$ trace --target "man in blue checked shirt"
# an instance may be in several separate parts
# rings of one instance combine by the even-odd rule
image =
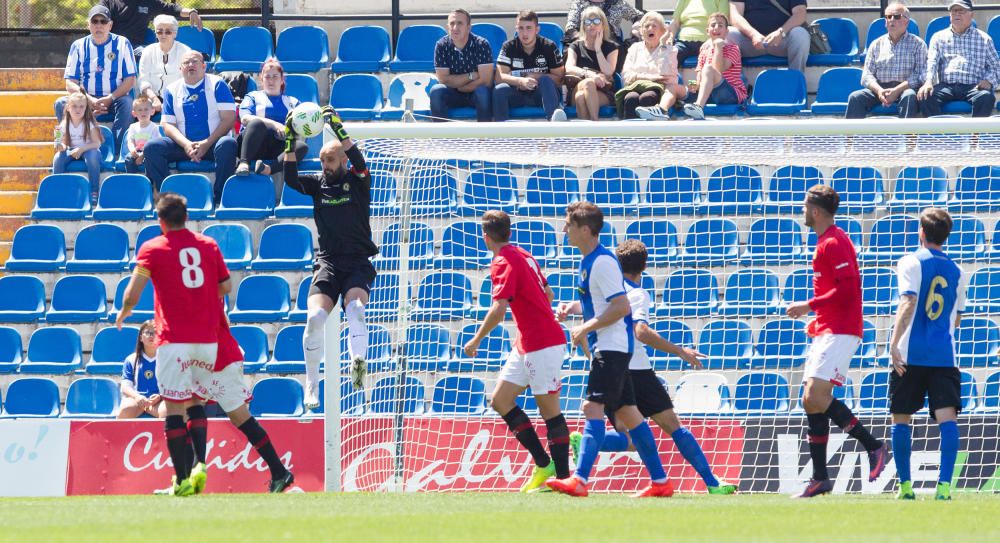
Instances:
[[[995,101],[994,89],[1000,82],[1000,60],[992,40],[988,34],[971,26],[973,19],[972,0],[950,0],[948,5],[951,27],[938,32],[930,40],[925,81],[917,94],[925,116],[939,115],[944,104],[954,101],[965,101],[972,105],[974,117],[987,117],[991,114]]]
[[[88,27],[90,35],[77,40],[71,45],[64,73],[67,93],[82,92],[88,96],[96,115],[100,116],[110,112],[114,115],[113,128],[115,139],[115,155],[117,155],[132,118],[132,98],[130,93],[135,83],[137,70],[132,46],[127,39],[111,32],[112,24],[108,8],[102,5],[95,5],[88,12]],[[56,100],[54,107],[57,120],[61,120],[68,95]]]

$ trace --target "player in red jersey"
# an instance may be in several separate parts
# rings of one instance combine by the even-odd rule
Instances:
[[[561,385],[560,373],[566,350],[565,334],[555,317],[551,304],[554,295],[536,261],[529,252],[510,243],[511,225],[509,216],[501,211],[491,210],[483,214],[481,221],[486,245],[494,255],[491,272],[493,302],[475,336],[464,345],[465,355],[474,357],[480,343],[504,319],[507,309],[511,309],[518,331],[515,347],[501,370],[491,403],[492,408],[500,414],[517,439],[530,453],[535,463],[533,474],[520,491],[527,492],[541,488],[548,478],[555,476],[561,479],[569,476],[569,434],[565,419],[560,410],[559,393]],[[546,452],[528,416],[516,403],[516,399],[530,385],[541,415],[545,421],[551,457]]]
[[[172,193],[161,193],[157,205],[159,222],[163,235],[145,242],[137,255],[137,265],[125,291],[121,310],[115,323],[119,329],[137,303],[148,281],[152,281],[156,292],[154,310],[157,333],[157,360],[156,375],[162,397],[166,402],[165,434],[176,477],[175,496],[186,496],[194,493],[187,457],[191,446],[190,435],[184,420],[185,404],[191,399],[195,380],[213,374],[216,360],[220,311],[213,309],[220,306],[221,300],[232,289],[229,273],[217,244],[211,238],[192,232],[185,227],[187,217],[186,198]]]
[[[888,454],[888,447],[873,436],[857,419],[846,405],[833,397],[833,386],[843,386],[852,357],[862,341],[863,327],[861,282],[855,249],[845,232],[835,224],[835,215],[839,207],[840,197],[833,188],[823,185],[814,185],[807,193],[803,209],[805,225],[816,231],[817,243],[813,260],[813,299],[790,305],[786,311],[788,317],[799,318],[814,310],[815,317],[808,327],[808,333],[813,339],[804,369],[803,405],[808,421],[807,435],[813,467],[813,476],[799,497],[812,497],[830,492],[834,486],[827,473],[826,456],[830,420],[861,443],[868,452],[870,468],[868,479],[873,482],[884,469]]]

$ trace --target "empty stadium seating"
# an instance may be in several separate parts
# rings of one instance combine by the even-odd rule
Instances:
[[[407,376],[401,382],[395,377],[386,377],[376,382],[371,392],[369,407],[370,412],[376,414],[394,413],[413,414],[421,414],[425,411],[424,388],[419,380],[411,376]]]
[[[486,403],[485,386],[482,380],[474,377],[462,376],[449,376],[441,379],[435,383],[428,413],[435,414],[480,415],[486,413]]]
[[[808,58],[808,65],[814,66],[819,65],[849,65],[856,61],[859,50],[859,43],[858,28],[852,19],[844,18],[820,18],[813,22],[818,24],[827,36],[831,52],[824,54],[810,54]]]
[[[810,166],[782,166],[775,170],[770,179],[762,208],[763,213],[795,214],[800,212],[806,193],[811,186],[823,183],[823,175],[817,168]]]
[[[370,72],[377,72],[385,70],[389,65],[391,50],[390,38],[389,34],[382,26],[349,26],[340,36],[337,51],[337,56],[330,69],[335,73]]]
[[[9,275],[0,278],[0,322],[36,322],[44,316],[46,298],[43,284],[37,277],[25,275]]]
[[[779,308],[780,292],[778,277],[771,271],[766,269],[742,269],[730,275],[727,281],[724,300],[718,307],[719,316],[744,317],[763,316],[777,313]]]
[[[478,329],[479,325],[474,323],[464,326],[457,335],[455,343],[455,357],[447,363],[446,370],[451,373],[468,372],[492,372],[499,371],[502,365],[506,360],[511,350],[511,340],[506,328],[502,326],[496,326],[483,340],[476,355],[471,357],[466,356],[462,351],[463,347],[475,334]]]
[[[435,43],[447,34],[442,27],[435,25],[414,25],[402,29],[397,39],[394,58],[389,64],[389,69],[394,72],[408,72],[433,71],[434,65],[433,59]]]
[[[228,71],[259,72],[264,62],[273,56],[273,40],[269,30],[261,27],[247,26],[249,27],[231,27],[223,35],[219,50],[219,57],[214,66],[215,70],[219,72]]]
[[[139,301],[133,309],[131,314],[125,320],[125,322],[132,323],[141,323],[154,317],[154,288],[147,284],[147,287],[143,289]],[[122,277],[117,285],[113,302],[113,307],[109,313],[109,318],[113,323],[122,307],[125,290],[129,282],[130,277]]]
[[[597,168],[588,179],[585,199],[598,205],[605,215],[619,216],[635,214],[639,201],[639,181],[636,172],[629,168]]]
[[[123,362],[130,355],[135,353],[139,329],[133,326],[125,326],[120,330],[112,326],[100,329],[94,339],[90,358],[86,365],[85,370],[87,374],[96,375],[121,375]]]
[[[657,216],[661,215],[692,214],[699,209],[702,202],[701,185],[700,177],[696,171],[686,166],[667,166],[653,171],[649,176],[645,196],[645,202],[639,209],[640,216],[651,215]]]
[[[805,261],[810,255],[806,253],[803,243],[802,229],[799,223],[793,219],[783,218],[767,218],[756,220],[750,227],[745,250],[740,257],[739,262],[744,265],[773,265],[786,264]]]
[[[214,239],[217,243],[227,266],[231,270],[239,270],[246,269],[250,264],[253,254],[253,245],[250,231],[245,225],[233,223],[229,224],[221,223],[210,225],[203,230],[203,234]]]
[[[759,74],[754,85],[747,111],[752,115],[797,115],[801,110],[805,109],[807,97],[806,83],[804,75],[797,70],[779,69],[768,69]]]
[[[330,64],[329,39],[325,30],[318,26],[291,26],[284,29],[278,34],[275,55],[281,63],[284,70],[290,73],[301,73],[316,72]]]
[[[250,413],[255,417],[290,416],[299,416],[303,414],[303,387],[296,379],[285,377],[270,377],[258,381],[254,386],[252,392],[253,397],[250,403]]]
[[[37,220],[78,220],[86,218],[91,213],[90,190],[88,179],[82,175],[73,173],[47,175],[41,182],[39,186],[35,205],[31,212],[31,218]]]
[[[0,326],[0,374],[7,374],[14,373],[23,360],[23,346],[20,335],[15,328],[4,326]]]
[[[207,63],[209,69],[213,69],[216,55],[216,40],[211,30],[204,28],[199,30],[194,27],[185,25],[186,26],[179,26],[176,39],[194,50],[201,52]]]
[[[107,313],[106,299],[107,299],[105,286],[101,279],[93,275],[68,275],[62,277],[56,282],[52,292],[50,307],[46,313],[46,321],[52,323],[77,323],[92,322],[104,319]]]
[[[281,275],[251,275],[245,277],[241,282],[237,291],[234,307],[229,313],[229,319],[233,322],[272,322],[286,320],[290,307],[290,290],[287,282]]]
[[[115,174],[105,178],[101,184],[97,205],[94,209],[92,215],[94,220],[142,220],[153,216],[152,188],[150,182],[144,175],[136,174]]]
[[[756,344],[756,353],[751,362],[751,366],[755,369],[788,369],[799,368],[805,361],[810,342],[806,332],[806,323],[800,320],[782,319],[767,321],[761,328]]]
[[[810,108],[814,114],[829,115],[843,115],[846,111],[849,97],[851,93],[862,88],[861,81],[862,69],[849,67],[832,68],[824,72],[820,78],[817,89],[817,96]]]
[[[921,167],[903,167],[898,174],[893,185],[893,198],[887,202],[887,206],[890,211],[900,213],[919,213],[924,207],[944,207],[947,203],[949,190],[947,174],[943,168],[935,166],[923,166]]]
[[[703,361],[705,369],[726,370],[733,370],[749,367],[753,356],[753,343],[752,330],[746,322],[737,320],[715,320],[707,323],[699,335],[698,350],[707,356]]]
[[[664,284],[662,298],[662,303],[656,306],[655,313],[657,317],[702,317],[707,316],[715,312],[718,306],[718,294],[719,288],[715,275],[708,270],[700,269],[680,269],[670,272]]]
[[[77,379],[72,382],[68,390],[62,417],[91,418],[113,418],[117,413],[120,396],[118,384],[115,380],[101,377],[87,377]]]
[[[767,372],[751,372],[741,376],[736,382],[733,400],[733,408],[735,412],[752,413],[772,413],[789,411],[789,384],[786,378],[780,374]]]
[[[269,176],[257,175],[231,176],[226,182],[223,189],[220,203],[216,211],[215,217],[220,220],[232,220],[263,219],[272,215],[275,202],[275,196],[273,182]]]
[[[433,260],[435,268],[454,269],[476,269],[486,267],[492,258],[483,238],[481,226],[478,221],[456,221],[449,225],[442,235],[441,254]]]
[[[204,175],[195,173],[176,173],[165,178],[161,186],[161,192],[173,192],[187,197],[187,207],[189,219],[200,220],[210,217],[214,210],[212,187],[209,181]]]
[[[723,374],[706,372],[684,374],[679,380],[673,399],[675,409],[679,414],[716,413],[728,412],[731,408],[731,397],[727,379]]]
[[[644,243],[648,252],[647,263],[650,266],[662,266],[673,260],[677,253],[677,233],[676,228],[672,222],[665,220],[641,220],[630,223],[626,229],[625,239],[636,239]]]
[[[542,168],[535,170],[528,176],[525,194],[525,204],[521,206],[520,213],[530,216],[559,216],[565,214],[566,206],[579,200],[580,188],[579,180],[576,174],[571,168]]]
[[[382,85],[376,76],[369,74],[348,74],[335,78],[330,90],[330,105],[334,107],[342,119],[347,120],[365,121],[377,119],[382,109],[384,99]]]
[[[992,319],[980,317],[969,317],[961,320],[955,334],[955,348],[957,360],[960,367],[967,368],[980,368],[1000,365],[1000,328]]]
[[[698,219],[689,227],[684,244],[677,257],[678,263],[693,266],[720,266],[738,259],[738,249],[739,243],[736,224],[729,219],[717,218]]]
[[[995,314],[1000,313],[1000,267],[982,267],[972,274],[969,280],[967,295],[967,310],[976,313],[988,313]]]
[[[66,374],[80,368],[82,364],[82,351],[80,335],[74,328],[63,326],[49,326],[35,329],[31,334],[28,344],[27,355],[17,371],[23,374]]]
[[[59,390],[55,382],[45,378],[20,378],[10,383],[6,390],[6,396],[4,401],[2,418],[38,418],[59,416],[60,408]]]
[[[67,272],[113,272],[127,269],[129,262],[129,238],[127,233],[122,227],[112,224],[93,224],[85,227],[77,234],[73,256],[66,264],[65,268]]]
[[[263,230],[259,240],[257,256],[250,262],[250,269],[257,271],[295,270],[311,269],[313,257],[313,243],[312,234],[308,227],[301,224],[287,223],[272,224]]]
[[[31,272],[37,272],[56,271],[65,267],[66,259],[66,245],[63,231],[54,225],[36,224],[29,224],[21,227],[15,232],[10,255],[5,265],[6,271]]]

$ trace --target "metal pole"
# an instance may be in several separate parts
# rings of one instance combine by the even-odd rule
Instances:
[[[400,6],[400,0],[392,0],[391,5],[391,29],[392,43],[396,44],[400,31],[400,19],[401,15]]]
[[[261,0],[261,26],[265,28],[270,28],[271,18],[271,4],[270,0]]]

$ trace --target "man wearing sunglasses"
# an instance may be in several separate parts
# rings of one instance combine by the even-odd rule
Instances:
[[[862,89],[855,91],[849,96],[847,109],[845,117],[849,119],[863,119],[876,105],[888,108],[898,103],[898,117],[903,118],[918,117],[919,113],[916,91],[922,83],[926,69],[927,49],[923,40],[917,36],[908,32],[910,17],[908,8],[900,2],[893,2],[885,9],[885,24],[887,33],[873,41],[868,50],[861,79]]]
[[[161,14],[173,16],[178,19],[189,18],[192,26],[201,31],[203,27],[198,11],[192,8],[184,8],[175,3],[171,3],[161,0],[101,0],[101,4],[109,10],[111,19],[119,34],[127,38],[133,46],[136,59],[140,58],[145,41],[145,33],[152,19]]]

